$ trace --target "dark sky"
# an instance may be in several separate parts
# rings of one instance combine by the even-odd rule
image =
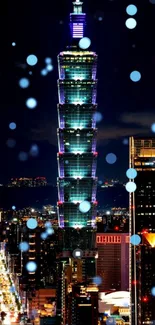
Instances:
[[[57,148],[56,130],[57,126],[57,104],[58,100],[57,93],[57,54],[64,49],[68,39],[69,33],[68,23],[69,19],[69,14],[72,10],[72,0],[46,0],[42,1],[36,0],[11,1],[7,0],[5,9],[0,10],[1,45],[0,76],[0,117],[1,121],[0,128],[0,182],[6,182],[10,177],[29,176],[46,176],[50,182],[56,183],[57,169],[57,162],[56,158]],[[99,154],[98,165],[98,173],[99,179],[114,177],[125,178],[125,172],[128,167],[128,146],[122,143],[123,139],[131,135],[149,135],[151,126],[155,119],[155,6],[147,0],[130,2],[125,0],[84,0],[84,11],[88,13],[87,18],[88,23],[86,36],[90,37],[92,44],[92,49],[98,53],[98,109],[104,116],[102,122],[98,124],[99,131],[98,140],[98,150]],[[125,22],[129,17],[126,13],[126,5],[133,3],[138,7],[138,12],[135,17],[137,21],[137,27],[132,30],[126,29]],[[30,157],[24,162],[19,161],[18,156],[20,151],[29,152],[31,144],[37,144],[39,148],[39,157]],[[40,72],[45,66],[44,58],[51,57],[55,69],[46,76],[42,76]],[[26,107],[25,102],[28,97],[35,97],[38,102],[36,109],[30,110]],[[26,57],[30,54],[35,54],[38,58],[38,64],[33,67],[26,65]],[[116,153],[117,161],[114,165],[108,165],[105,160],[105,156],[110,152]],[[140,71],[142,77],[140,82],[134,83],[130,80],[129,75],[134,70]],[[21,89],[18,84],[20,77],[27,77],[30,81],[30,86],[26,89]],[[10,138],[16,139],[16,145],[14,149],[7,148],[6,141]],[[12,121],[17,123],[16,130],[10,131],[8,125]],[[12,47],[12,42],[16,42],[16,46]],[[102,22],[97,19],[103,17]]]

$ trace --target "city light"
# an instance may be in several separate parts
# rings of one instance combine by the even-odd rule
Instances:
[[[110,153],[106,155],[106,159],[105,157],[107,163],[110,164],[114,164],[116,162],[117,158],[115,154],[114,153]]]
[[[26,78],[21,78],[19,81],[19,86],[24,89],[28,87],[30,84],[29,80]]]
[[[34,109],[37,105],[37,100],[34,98],[30,98],[26,100],[26,106],[30,109]]]
[[[91,44],[91,40],[87,37],[83,37],[79,42],[79,46],[81,49],[85,49],[89,48]]]
[[[98,123],[102,121],[103,117],[103,116],[100,112],[96,112],[93,116],[94,120]]]
[[[130,78],[133,82],[137,82],[141,79],[141,75],[140,72],[135,70],[136,71],[132,71],[130,74]]]
[[[39,59],[35,56],[37,55],[32,54],[28,56],[26,60],[27,64],[31,66],[33,66],[37,64],[38,60]]]
[[[6,141],[6,145],[9,147],[7,148],[14,148],[16,145],[16,140],[11,138],[10,138]]]
[[[30,150],[29,154],[33,157],[37,157],[39,153],[39,148],[37,144],[33,144],[30,149]]]
[[[139,245],[141,242],[141,237],[139,235],[135,234],[131,236],[130,239],[130,243],[133,245]]]
[[[54,68],[52,64],[48,64],[46,68],[46,69],[48,72],[53,71],[53,67]]]
[[[48,70],[46,69],[42,69],[40,73],[41,73],[42,76],[46,76],[48,74]]]
[[[48,236],[47,232],[42,232],[40,236],[42,240],[43,238],[43,240],[47,239]]]
[[[126,186],[126,190],[130,193],[135,192],[135,191],[137,187],[135,183],[130,181],[128,183],[127,181],[125,188]]]
[[[137,173],[136,169],[132,168],[130,168],[126,171],[126,175],[129,179],[133,179],[137,177]]]
[[[34,262],[30,261],[26,264],[26,268],[28,272],[35,272],[37,268],[37,264]]]
[[[137,21],[133,18],[128,18],[125,23],[126,27],[129,29],[134,29],[136,27],[137,23]]]
[[[33,218],[32,218],[28,219],[28,220],[26,224],[29,229],[35,229],[38,225],[37,220]]]
[[[48,235],[52,235],[54,232],[53,228],[48,228],[47,227],[46,232]]]
[[[46,57],[48,58],[45,58],[45,63],[47,64],[51,64],[52,63],[52,59],[50,57]]]
[[[135,5],[131,4],[127,6],[126,11],[128,15],[132,16],[136,14],[137,12],[137,7]]]
[[[79,208],[80,212],[85,213],[86,213],[90,210],[91,206],[90,202],[86,201],[84,201],[80,203]]]
[[[153,123],[151,127],[152,132],[154,132],[155,134],[155,123]]]
[[[15,122],[11,122],[9,125],[9,127],[11,130],[15,130],[16,128],[16,123]]]
[[[28,157],[28,153],[21,151],[18,155],[18,159],[23,162],[27,161]]]
[[[28,251],[29,249],[29,243],[27,242],[21,242],[19,245],[19,249],[24,252]]]

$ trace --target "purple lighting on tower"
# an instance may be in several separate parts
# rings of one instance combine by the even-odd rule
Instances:
[[[80,24],[76,23],[73,23],[73,38],[83,38],[83,23],[78,23]]]
[[[73,2],[73,13],[70,14],[70,26],[71,34],[72,38],[76,39],[80,39],[83,38],[84,34],[84,30],[86,19],[86,14],[84,13],[82,13],[82,4],[83,4],[80,0],[78,1]]]

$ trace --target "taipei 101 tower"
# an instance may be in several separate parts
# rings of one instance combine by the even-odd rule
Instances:
[[[97,188],[96,167],[97,162],[96,141],[97,132],[95,119],[97,107],[96,101],[97,85],[96,75],[97,65],[97,55],[86,46],[79,46],[85,39],[86,14],[82,12],[82,1],[76,0],[73,4],[73,11],[70,15],[71,44],[62,52],[58,56],[58,69],[59,73],[58,86],[58,95],[59,99],[58,110],[58,204],[59,231],[58,236],[57,271],[57,322],[61,325],[85,325],[87,321],[91,325],[97,325],[98,321],[98,288],[93,283],[93,278],[96,274],[96,259],[97,255],[96,244],[96,226],[95,222],[96,214],[96,192]]]

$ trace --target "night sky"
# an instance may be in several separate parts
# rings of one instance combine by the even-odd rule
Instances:
[[[69,14],[72,10],[72,0],[48,0],[40,1],[34,0],[12,1],[6,0],[5,11],[1,9],[0,19],[1,35],[0,86],[0,155],[0,183],[7,182],[11,177],[30,176],[46,176],[49,182],[56,183],[57,169],[57,130],[57,105],[58,101],[57,88],[57,54],[64,49],[69,37]],[[100,179],[113,177],[125,180],[125,172],[128,167],[128,145],[124,145],[122,141],[131,135],[151,135],[151,126],[155,121],[155,4],[151,4],[148,0],[139,1],[113,0],[84,0],[83,10],[87,13],[87,31],[85,36],[90,37],[92,44],[92,49],[98,53],[98,94],[97,99],[99,112],[103,113],[103,121],[97,124],[99,129],[98,140],[98,150],[99,154],[97,175]],[[132,30],[126,29],[125,22],[128,17],[125,7],[131,3],[135,4],[139,8],[135,17],[138,26]],[[38,144],[40,154],[36,157],[29,156],[26,162],[20,161],[18,156],[21,151],[28,153],[32,144]],[[47,76],[43,76],[39,73],[45,66],[45,57],[52,57],[54,68]],[[30,97],[37,98],[38,104],[34,110],[28,109],[24,103]],[[26,59],[29,54],[36,54],[38,62],[33,68],[26,64]],[[112,151],[117,157],[117,162],[111,166],[106,163],[105,156]],[[131,81],[129,75],[134,70],[138,70],[141,74],[141,80],[136,83]],[[29,78],[30,86],[24,90],[20,88],[18,82],[23,77]],[[16,140],[15,148],[8,148],[6,143],[9,138]],[[17,126],[16,130],[9,130],[9,122],[15,122]],[[16,42],[16,46],[12,46],[12,42]]]

